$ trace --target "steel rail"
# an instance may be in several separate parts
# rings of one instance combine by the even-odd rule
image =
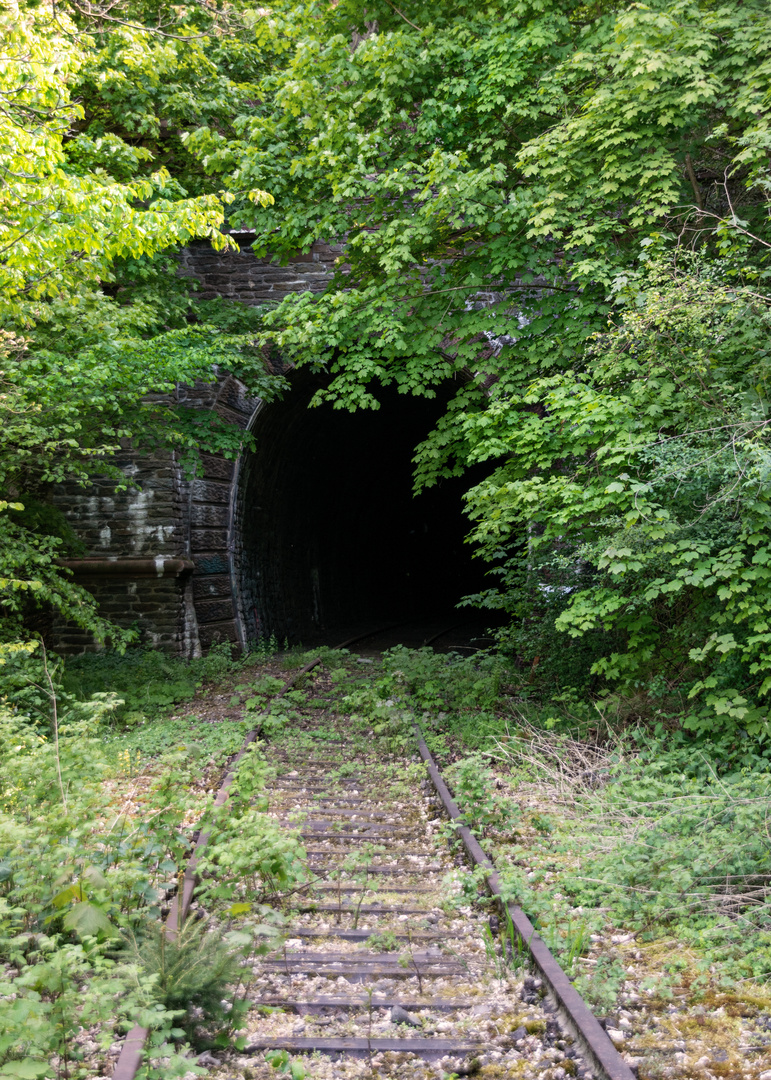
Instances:
[[[473,863],[486,871],[486,880],[489,890],[498,900],[541,977],[560,1018],[576,1040],[584,1055],[606,1080],[635,1080],[635,1076],[614,1045],[607,1033],[581,997],[522,909],[513,903],[503,898],[499,876],[493,863],[483,850],[472,832],[462,821],[462,815],[427,746],[417,723],[414,728],[418,740],[419,752],[445,810],[455,824],[456,831]]]
[[[430,646],[434,642],[438,640],[439,638],[448,634],[453,630],[467,624],[465,623],[456,623],[434,634],[434,635],[424,640],[424,647]]]
[[[209,839],[210,831],[200,834],[186,867],[181,886],[178,890],[164,924],[165,932],[173,941],[189,912],[196,883],[196,869],[202,851]],[[142,1062],[144,1048],[149,1034],[149,1028],[136,1025],[128,1032],[112,1074],[112,1080],[134,1080]],[[255,727],[246,736],[240,750],[231,762],[227,772],[218,789],[213,806],[216,810],[224,805],[229,795],[229,790],[233,782],[237,765],[250,746],[258,737],[260,727]],[[271,702],[284,696],[299,679],[321,663],[321,657],[315,657],[287,680],[281,690],[272,698]],[[268,705],[257,717],[262,718],[270,709]]]
[[[165,931],[171,940],[175,938],[189,912],[196,884],[196,869],[202,851],[209,839],[210,832],[200,834],[187,864],[183,878],[164,924]],[[136,1024],[127,1035],[112,1074],[112,1080],[134,1080],[142,1062],[144,1048],[149,1034],[148,1028]],[[240,750],[231,762],[227,772],[218,789],[213,805],[216,810],[224,805],[229,795],[229,790],[234,780],[236,767],[248,748],[257,738],[260,730],[258,725],[248,733]],[[271,703],[284,696],[299,679],[321,663],[321,657],[317,656],[307,663],[287,680],[281,690],[271,699]],[[360,640],[403,624],[395,623],[353,636],[335,648],[342,649]],[[258,719],[268,714],[269,705],[258,714]]]
[[[559,965],[521,908],[503,900],[498,872],[468,827],[460,823],[455,828],[472,862],[485,869],[488,887],[501,903],[517,934],[539,972],[565,1026],[572,1034],[586,1057],[606,1080],[635,1080],[634,1074],[618,1052],[608,1036]],[[196,883],[196,865],[210,835],[207,831],[200,835],[188,862],[182,882],[164,924],[166,932],[173,940],[188,914]],[[134,1080],[141,1065],[149,1029],[136,1025],[127,1035],[112,1074],[112,1080]],[[418,725],[414,725],[421,756],[446,812],[455,823],[461,820],[461,813],[429,751]],[[240,750],[232,760],[218,790],[214,803],[215,808],[223,806],[227,800],[238,763],[259,734],[259,725],[248,733]],[[291,676],[271,701],[283,697],[298,680],[321,663],[321,656],[316,656]],[[335,648],[342,649],[356,642],[405,623],[396,623],[351,637]],[[258,716],[266,716],[271,706],[267,706]]]

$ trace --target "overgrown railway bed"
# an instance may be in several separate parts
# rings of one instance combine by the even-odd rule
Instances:
[[[271,817],[304,842],[308,881],[284,901],[285,926],[280,947],[251,962],[247,1011],[240,1030],[239,1049],[205,1054],[201,1060],[212,1076],[255,1080],[278,1075],[265,1056],[285,1052],[310,1078],[477,1076],[484,1077],[602,1077],[631,1080],[632,1073],[530,927],[517,935],[504,908],[496,914],[463,895],[459,869],[467,860],[453,845],[447,810],[457,813],[433,763],[428,770],[417,755],[418,737],[408,744],[374,732],[368,722],[319,707],[319,699],[299,707],[292,723],[263,747],[272,775],[266,793]],[[142,1028],[128,1036],[114,1071],[114,1080],[132,1080],[141,1059]],[[195,917],[195,856],[170,917],[170,935],[176,932],[179,902]],[[303,674],[315,695],[333,688],[319,670]],[[473,857],[485,861],[465,829],[460,830]],[[224,803],[232,777],[232,764],[218,799]],[[205,836],[199,840],[198,855],[205,854]],[[535,967],[526,961],[539,948]]]
[[[314,1061],[313,1076],[405,1075],[435,1078],[438,1069],[464,1074],[478,1064],[497,1067],[489,1075],[507,1075],[516,1063],[548,1053],[558,1062],[573,1062],[573,1050],[563,1039],[554,1018],[535,1002],[535,985],[500,969],[484,948],[489,916],[464,905],[454,908],[453,863],[441,833],[445,822],[428,791],[420,788],[419,768],[401,758],[386,758],[362,736],[333,743],[326,736],[345,734],[322,720],[286,745],[272,747],[270,756],[283,770],[271,793],[272,810],[283,822],[298,814],[307,815],[301,826],[311,871],[318,877],[306,898],[295,906],[282,955],[263,960],[256,968],[255,1007],[246,1024],[253,1062],[265,1050],[284,1048],[290,1052],[319,1053],[336,1061]],[[266,1004],[283,1010],[268,1016],[257,1009]],[[577,1075],[589,1075],[577,1061]],[[398,1023],[406,1011],[412,1022]]]

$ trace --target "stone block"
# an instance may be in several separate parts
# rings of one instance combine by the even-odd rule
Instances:
[[[231,480],[234,472],[234,462],[217,455],[201,454],[201,461],[205,479]]]
[[[234,613],[232,600],[229,596],[212,600],[205,600],[197,601],[195,605],[196,615],[200,626],[207,623],[220,622],[233,618]]]
[[[229,573],[229,561],[226,553],[216,553],[210,553],[194,554],[192,558],[195,565],[193,580],[194,589],[199,578],[214,574],[225,574]]]
[[[231,488],[229,483],[198,479],[191,482],[191,498],[194,503],[221,504],[229,504]]]
[[[217,414],[224,419],[243,429],[247,427],[252,414],[251,411],[247,413],[234,409],[225,404],[218,403],[214,407]]]
[[[215,644],[227,641],[238,645],[239,641],[235,621],[231,620],[217,623],[213,623],[203,624],[199,626],[199,638],[202,649],[206,650]]]
[[[331,273],[327,264],[320,262],[313,262],[306,266],[300,266],[294,267],[291,263],[287,270],[293,269],[295,274],[301,277],[310,276],[327,276]]]
[[[274,292],[283,293],[295,292],[300,293],[307,291],[314,291],[314,289],[323,287],[317,283],[310,281],[303,281],[300,283],[295,282],[281,283],[276,283],[273,287]]]
[[[193,595],[196,602],[231,596],[232,585],[230,575],[226,573],[219,573],[193,578]]]
[[[246,395],[245,387],[236,378],[228,378],[222,386],[217,396],[217,401],[226,404],[232,408],[250,415],[260,400]]]
[[[190,506],[190,520],[193,528],[213,528],[220,527],[227,528],[229,517],[229,505],[194,503]]]
[[[206,273],[205,278],[207,285],[228,290],[232,290],[234,283],[233,275],[223,272],[219,267],[216,272],[210,272]]]
[[[296,271],[289,267],[286,268],[267,270],[260,273],[259,278],[259,284],[265,284],[284,283],[292,287],[302,283],[302,278]],[[304,271],[310,268],[303,268]]]
[[[203,528],[192,528],[191,533],[191,552],[196,553],[212,553],[227,550],[227,529]]]

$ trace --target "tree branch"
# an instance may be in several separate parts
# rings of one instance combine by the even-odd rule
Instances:
[[[420,33],[423,34],[424,32],[407,18],[396,6],[391,0],[387,0],[387,2],[392,9],[406,22]]]
[[[696,204],[700,212],[703,212],[703,202],[700,188],[694,170],[690,153],[685,153],[685,159],[686,169],[694,194]]]

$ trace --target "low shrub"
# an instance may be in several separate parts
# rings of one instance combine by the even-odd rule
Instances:
[[[129,649],[123,655],[113,650],[69,658],[63,670],[63,690],[81,699],[89,699],[94,693],[110,691],[123,700],[114,717],[126,727],[167,713],[172,706],[193,699],[198,689],[207,683],[216,681],[236,667],[229,642],[213,646],[205,657],[188,661],[160,651],[144,648]]]

